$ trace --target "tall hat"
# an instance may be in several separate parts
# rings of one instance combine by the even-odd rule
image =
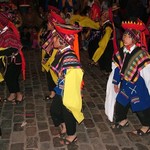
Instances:
[[[142,47],[147,50],[148,50],[147,43],[146,44],[146,39],[145,35],[149,34],[149,32],[147,28],[143,22],[139,19],[136,20],[138,21],[128,21],[122,22],[122,26],[125,30],[125,34],[126,33],[130,34],[133,39],[137,42],[137,45]]]
[[[57,32],[64,41],[65,42],[70,45],[73,45],[73,40],[74,42],[75,36],[73,36],[82,30],[82,28],[80,27],[78,27],[70,25],[59,24],[55,24],[55,28]]]
[[[69,45],[73,47],[73,49],[75,52],[79,60],[79,47],[78,40],[78,36],[77,32],[78,34],[82,29],[82,27],[78,27],[70,25],[59,24],[55,24],[55,28],[59,37],[63,40],[62,41]]]

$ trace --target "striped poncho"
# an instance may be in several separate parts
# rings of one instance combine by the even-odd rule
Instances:
[[[136,47],[135,50],[132,51],[131,54],[127,53],[123,53],[123,52],[122,48],[119,52],[117,52],[113,59],[114,63],[119,67],[123,80],[124,79],[127,81],[134,82],[132,83],[136,82],[139,76],[139,74],[140,70],[146,66],[148,64],[150,64],[150,58],[149,54],[145,51],[140,49],[140,47]]]

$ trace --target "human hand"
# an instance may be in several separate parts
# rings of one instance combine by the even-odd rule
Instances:
[[[43,59],[41,62],[42,64],[46,64],[46,59]]]
[[[118,85],[114,85],[114,90],[117,94],[119,92],[119,88]]]

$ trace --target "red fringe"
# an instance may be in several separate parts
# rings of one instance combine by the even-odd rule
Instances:
[[[24,81],[26,77],[25,74],[26,66],[24,54],[23,53],[21,49],[20,52],[19,52],[21,56],[22,62],[22,73],[23,79]]]

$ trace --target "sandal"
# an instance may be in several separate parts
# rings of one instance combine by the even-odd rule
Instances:
[[[147,132],[145,132],[140,129],[138,129],[132,132],[133,134],[141,136],[145,135],[150,134],[150,127],[145,131]]]
[[[98,63],[92,62],[88,64],[90,67],[98,67]]]
[[[59,133],[58,136],[60,139],[65,139],[66,135],[66,133]]]
[[[50,100],[54,98],[55,97],[51,97],[50,95],[46,96],[45,96],[44,100]]]
[[[129,126],[129,122],[128,121],[123,125],[119,124],[121,123],[116,123],[111,126],[112,129],[121,129],[121,128]]]
[[[77,143],[77,136],[71,141],[69,141],[69,140],[65,138],[64,140],[63,138],[64,145],[70,145],[75,143],[76,141]]]
[[[9,100],[7,98],[3,99],[3,102],[8,103],[16,104],[15,103],[15,99],[17,98],[11,99],[13,100]]]

